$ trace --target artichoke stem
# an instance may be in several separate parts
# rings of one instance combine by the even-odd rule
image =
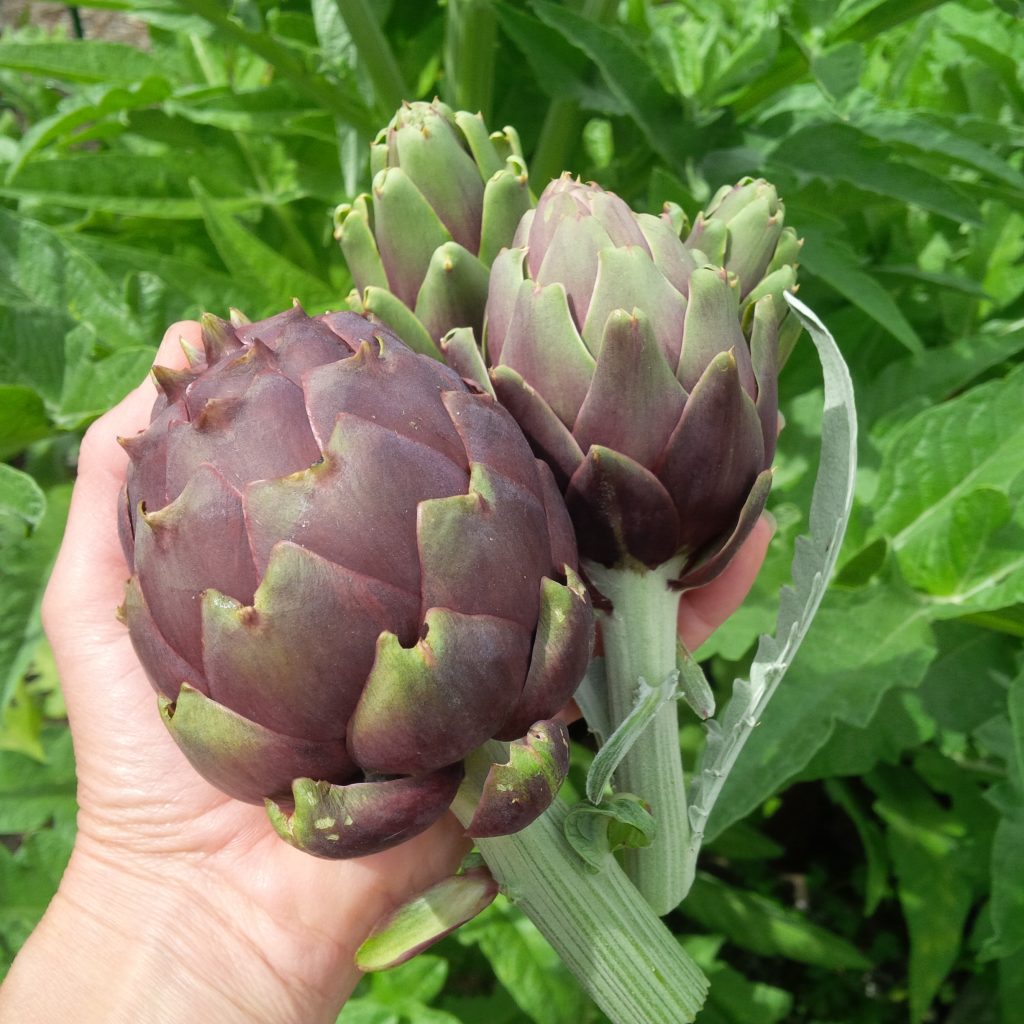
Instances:
[[[532,824],[517,834],[475,841],[485,861],[504,891],[545,936],[587,992],[613,1024],[691,1024],[703,1004],[709,982],[632,885],[613,858],[599,875],[590,874],[564,837],[566,801],[558,799]],[[465,826],[471,819],[484,776],[484,761],[501,760],[501,745],[486,744],[490,757],[468,763],[468,775],[452,808]]]
[[[589,561],[583,566],[591,583],[612,603],[612,613],[598,612],[604,649],[610,728],[614,731],[634,707],[640,677],[655,686],[676,670],[677,620],[680,593],[668,587],[668,581],[678,577],[682,560],[674,559],[653,570],[610,568]],[[685,856],[689,840],[687,804],[679,739],[676,703],[673,699],[663,706],[655,719],[624,757],[615,774],[616,789],[637,795],[649,804],[657,825],[656,840],[647,848],[624,851],[623,862],[626,872],[657,914],[664,915],[680,904],[687,890]]]

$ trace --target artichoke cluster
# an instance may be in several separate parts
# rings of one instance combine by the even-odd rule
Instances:
[[[534,205],[516,132],[489,133],[480,118],[435,103],[406,104],[372,145],[373,190],[339,211],[337,234],[356,283],[350,311],[308,317],[299,306],[258,323],[203,317],[203,347],[186,371],[154,370],[160,394],[147,430],[123,441],[130,457],[119,530],[132,575],[122,611],[136,649],[160,697],[164,722],[198,772],[233,797],[263,803],[282,838],[318,856],[355,857],[398,844],[436,821],[457,795],[467,758],[491,738],[512,743],[507,763],[492,766],[469,832],[481,836],[514,833],[547,808],[568,770],[567,737],[555,715],[573,693],[590,660],[593,599],[577,575],[578,561],[639,572],[671,563],[673,587],[701,587],[724,569],[759,517],[770,489],[778,413],[776,378],[799,329],[782,298],[794,285],[799,242],[771,185],[751,178],[720,191],[692,223],[671,203],[657,216],[636,213],[616,195],[565,176],[549,184]]]
[[[149,428],[123,443],[131,459],[122,503],[121,538],[132,574],[122,612],[136,650],[158,692],[166,725],[198,772],[238,800],[267,802],[272,821],[285,839],[318,856],[347,857],[375,852],[415,835],[447,811],[463,778],[463,759],[490,738],[517,741],[525,752],[497,771],[470,831],[487,836],[519,830],[550,803],[569,765],[564,725],[551,719],[570,697],[590,659],[591,627],[589,600],[574,572],[577,551],[566,511],[548,468],[535,459],[511,415],[489,397],[473,394],[450,368],[411,351],[389,332],[350,312],[308,318],[299,306],[265,321],[235,325],[206,316],[202,352],[188,371],[155,370],[160,393]]]

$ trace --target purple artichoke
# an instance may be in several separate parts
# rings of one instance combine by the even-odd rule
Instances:
[[[161,393],[146,431],[122,442],[130,457],[120,532],[132,574],[122,611],[136,650],[158,692],[165,724],[196,769],[231,797],[266,804],[279,834],[303,850],[326,857],[359,856],[393,846],[418,833],[444,813],[461,785],[464,757],[490,738],[513,740],[510,764],[493,767],[502,784],[487,787],[470,832],[495,835],[518,830],[549,804],[568,767],[565,728],[551,718],[573,693],[589,659],[592,614],[575,571],[576,550],[568,517],[549,470],[534,458],[513,418],[490,398],[471,393],[451,369],[411,351],[388,331],[351,312],[310,318],[297,308],[258,323],[233,324],[204,316],[203,348],[188,371],[154,370]]]
[[[569,506],[582,558],[610,566],[655,566],[679,558],[678,586],[690,587],[705,584],[723,569],[760,514],[769,491],[777,425],[778,330],[786,311],[778,293],[750,287],[751,301],[742,305],[738,278],[723,268],[709,265],[680,241],[681,215],[672,207],[661,217],[634,214],[618,196],[565,176],[547,186],[536,209],[524,215],[512,247],[495,259],[488,298],[485,346],[491,369],[488,383],[464,332],[455,332],[444,344],[451,364],[482,388],[490,388],[517,419],[535,449],[552,468]],[[781,204],[762,228],[768,233],[748,274],[765,271],[780,229]]]

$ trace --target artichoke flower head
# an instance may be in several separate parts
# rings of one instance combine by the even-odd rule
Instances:
[[[358,856],[398,844],[443,815],[461,783],[464,757],[491,738],[513,741],[524,749],[513,760],[523,771],[495,765],[499,781],[486,786],[470,833],[490,836],[519,830],[550,803],[569,765],[564,725],[551,719],[575,690],[590,654],[590,608],[575,568],[576,551],[568,516],[547,467],[535,459],[513,418],[489,397],[472,394],[444,364],[414,353],[386,330],[349,311],[309,318],[299,307],[257,323],[203,318],[203,347],[187,371],[154,370],[160,393],[148,429],[122,442],[131,458],[121,509],[121,538],[132,574],[122,612],[141,662],[160,695],[164,722],[196,770],[225,792],[241,800],[263,802],[283,839],[326,858]]]
[[[661,216],[634,213],[617,195],[565,176],[551,183],[519,225],[512,245],[494,260],[489,291],[484,339],[489,383],[454,337],[450,359],[463,376],[491,389],[520,422],[535,451],[547,461],[566,497],[582,557],[609,566],[655,567],[679,558],[678,587],[700,586],[720,573],[759,517],[770,489],[777,425],[777,378],[781,361],[780,328],[788,314],[780,293],[794,282],[793,267],[769,279],[784,235],[782,205],[772,192],[742,182],[743,196],[699,218],[685,245],[681,239],[688,226],[680,208],[668,204]]]
[[[392,329],[415,350],[437,356],[436,342],[452,328],[468,326],[480,333],[488,286],[488,271],[496,254],[510,243],[520,218],[532,203],[518,135],[512,127],[490,134],[479,114],[456,111],[436,100],[404,104],[371,146],[372,189],[336,211],[337,235],[356,285],[348,304],[357,312],[366,313]]]

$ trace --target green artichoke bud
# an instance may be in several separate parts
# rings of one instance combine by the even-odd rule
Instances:
[[[685,244],[700,262],[708,262],[723,266],[739,280],[740,296],[745,306],[752,305],[751,293],[758,288],[758,297],[772,291],[781,303],[781,293],[795,287],[795,267],[801,244],[792,228],[784,228],[784,206],[774,186],[765,180],[746,177],[733,186],[723,186],[714,196],[705,211],[699,213]],[[764,288],[762,284],[767,275],[773,278]],[[786,306],[780,306],[780,321],[786,310]]]
[[[395,845],[425,828],[447,810],[463,777],[463,759],[488,739],[514,740],[509,764],[492,769],[507,785],[488,788],[477,813],[488,835],[518,831],[549,804],[569,765],[564,726],[551,719],[571,695],[589,662],[591,625],[588,598],[575,572],[576,550],[569,518],[548,467],[534,458],[514,419],[489,396],[475,395],[444,365],[412,352],[389,332],[348,311],[310,318],[297,308],[255,324],[204,317],[203,348],[188,371],[154,371],[161,392],[147,430],[122,442],[131,456],[119,526],[131,573],[123,612],[134,646],[161,700],[164,722],[195,768],[221,790],[241,800],[263,802],[282,837],[300,848],[327,857],[359,856]]]
[[[485,343],[494,393],[519,421],[535,450],[549,463],[566,497],[582,557],[609,566],[658,566],[681,555],[678,586],[701,586],[722,571],[759,516],[769,492],[776,434],[780,318],[773,295],[757,300],[747,324],[740,311],[741,289],[736,275],[720,267],[697,264],[693,252],[680,241],[671,210],[661,217],[637,215],[616,195],[565,177],[548,185],[535,210],[524,216],[513,245],[494,262],[487,311]],[[467,359],[457,370],[470,381],[477,375]],[[453,337],[449,352],[464,357],[466,347]]]
[[[467,326],[480,333],[488,285],[488,270],[496,254],[511,241],[520,217],[532,205],[519,140],[513,128],[489,135],[480,115],[454,111],[437,100],[404,104],[371,146],[372,194],[363,194],[336,212],[337,234],[356,286],[349,306],[386,324],[417,351],[438,356],[436,344],[451,328]]]

